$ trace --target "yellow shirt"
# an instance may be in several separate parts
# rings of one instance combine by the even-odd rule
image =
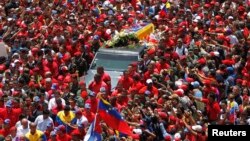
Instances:
[[[25,137],[30,141],[37,141],[41,138],[44,133],[42,131],[38,130],[37,129],[35,133],[33,136],[30,132],[26,133]]]

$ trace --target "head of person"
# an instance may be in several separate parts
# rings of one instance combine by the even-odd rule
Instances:
[[[9,119],[5,119],[4,122],[3,126],[6,130],[6,128],[10,128],[10,124],[11,120]]]
[[[77,119],[80,119],[82,116],[82,111],[81,110],[77,110],[75,114]]]
[[[98,66],[97,69],[97,73],[101,75],[104,73],[104,67],[102,66]]]
[[[47,109],[45,110],[43,110],[43,119],[47,119],[49,117],[50,113],[51,112]]]
[[[235,97],[233,93],[230,93],[228,96],[228,100],[231,102],[233,102]]]
[[[210,102],[214,102],[216,99],[216,95],[214,93],[210,93],[208,97],[208,99]]]
[[[70,108],[67,104],[64,108],[64,112],[65,116],[68,116],[70,112]]]
[[[98,83],[99,82],[101,81],[101,75],[97,73],[96,75],[95,73],[94,80],[94,81]]]
[[[36,130],[37,126],[36,123],[32,122],[29,124],[30,129],[30,133],[33,134],[37,133],[36,132]]]
[[[103,98],[107,98],[107,91],[105,87],[101,87],[100,90],[101,95]]]
[[[60,136],[66,133],[66,127],[63,125],[59,125],[57,128],[57,134]]]
[[[182,47],[182,44],[183,42],[181,38],[180,37],[177,41],[177,47],[180,48]]]
[[[146,81],[146,85],[148,89],[151,89],[153,85],[153,83],[152,79],[147,79]]]
[[[62,100],[59,98],[60,99],[56,99],[56,104],[58,108],[60,108],[64,105],[62,105]]]
[[[23,129],[27,129],[28,127],[28,120],[25,118],[24,117],[21,121],[21,126],[22,124]]]
[[[10,135],[13,137],[15,137],[17,133],[17,128],[14,126],[10,128]]]

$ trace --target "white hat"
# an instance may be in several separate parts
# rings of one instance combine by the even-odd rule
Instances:
[[[180,133],[176,133],[174,136],[174,140],[179,140],[181,137]]]
[[[136,135],[137,134],[141,135],[142,134],[142,130],[140,129],[133,129],[133,131]]]
[[[147,79],[146,82],[148,84],[153,83],[152,79]]]
[[[175,86],[177,86],[177,87],[182,85],[183,82],[179,80],[177,81],[175,81]]]
[[[192,128],[193,130],[198,132],[202,132],[202,126],[200,125],[196,125],[192,126]]]
[[[234,19],[233,16],[229,16],[228,19]]]

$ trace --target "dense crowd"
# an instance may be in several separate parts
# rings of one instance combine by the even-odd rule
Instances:
[[[94,121],[97,113],[99,97],[104,98],[119,111],[130,127],[133,134],[123,136],[109,126],[101,120],[102,140],[115,141],[130,141],[134,140],[147,141],[207,141],[207,127],[212,124],[225,125],[250,125],[250,48],[250,0],[244,0],[109,0],[0,0],[0,34],[2,45],[0,50],[6,50],[6,56],[0,56],[0,140],[13,141],[21,141],[25,140],[34,141],[78,141],[83,140],[90,124]],[[155,30],[144,42],[151,42],[141,59],[137,62],[132,62],[123,73],[115,89],[111,91],[111,79],[102,66],[98,66],[97,73],[88,87],[84,81],[80,81],[80,77],[85,75],[96,52],[101,47],[116,34],[123,30],[145,22],[154,24]]]

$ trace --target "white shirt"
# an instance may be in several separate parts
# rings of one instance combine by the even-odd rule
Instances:
[[[17,136],[25,136],[25,134],[29,132],[29,128],[23,129],[22,125],[21,127],[17,128]]]
[[[49,101],[48,108],[50,111],[53,107],[57,106],[55,98],[51,98]],[[65,103],[65,100],[61,98],[62,104],[63,106],[67,105]]]
[[[85,126],[83,127],[87,127],[88,125],[88,121],[86,117],[84,116],[83,116],[79,119],[77,119],[76,123],[78,126],[82,124]]]
[[[188,52],[187,47],[186,49],[183,45],[181,48],[177,47],[176,47],[175,51],[179,56],[180,57],[185,55],[186,57],[188,54]],[[185,54],[184,55],[184,53],[185,53]]]
[[[47,129],[47,125],[50,123],[53,123],[53,121],[51,117],[49,117],[46,119],[43,118],[43,115],[39,115],[35,120],[35,122],[37,125],[37,129],[43,131],[43,132]]]

